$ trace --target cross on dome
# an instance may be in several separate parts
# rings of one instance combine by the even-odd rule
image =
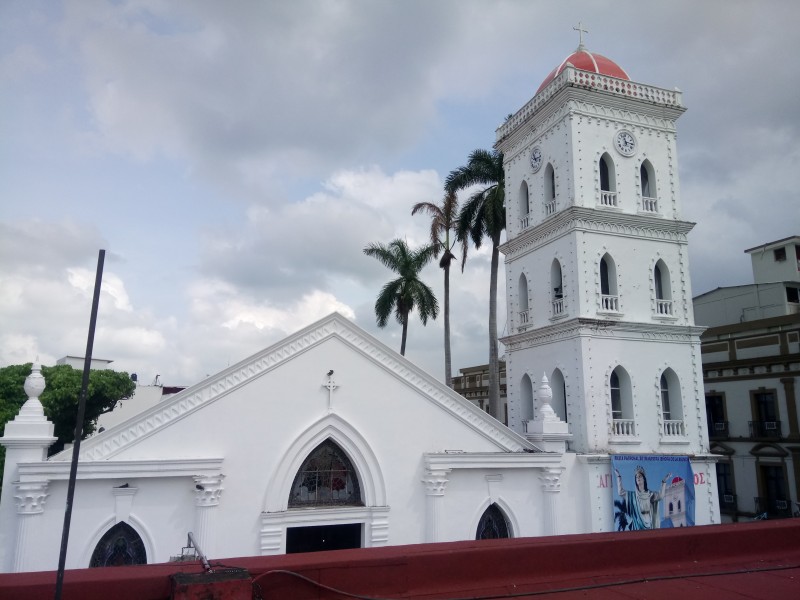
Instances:
[[[583,34],[590,32],[585,28],[580,20],[577,26],[573,26],[573,30],[579,31],[579,45],[576,51],[584,50],[585,48],[583,42]]]

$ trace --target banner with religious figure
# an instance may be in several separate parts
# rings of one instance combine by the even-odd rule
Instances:
[[[695,522],[695,502],[694,479],[690,462],[688,456],[650,455],[611,455],[612,487],[615,526],[618,531],[693,526]]]

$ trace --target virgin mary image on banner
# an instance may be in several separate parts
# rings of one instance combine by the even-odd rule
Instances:
[[[614,502],[614,516],[617,530],[643,530],[667,527],[681,527],[694,525],[694,484],[692,472],[688,457],[681,456],[625,455],[612,456],[612,470]]]

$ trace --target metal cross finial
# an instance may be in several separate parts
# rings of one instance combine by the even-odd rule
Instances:
[[[579,31],[579,50],[584,48],[583,39],[583,34],[590,32],[585,28],[580,20],[577,26],[573,26],[573,30]]]

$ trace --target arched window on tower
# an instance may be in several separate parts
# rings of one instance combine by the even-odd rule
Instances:
[[[534,419],[533,392],[532,382],[529,376],[526,373],[521,380],[521,389],[520,400],[521,404],[519,412],[522,421],[525,427],[527,422]]]
[[[568,416],[566,400],[566,387],[564,377],[560,369],[556,368],[553,372],[550,381],[550,386],[553,394],[551,406],[561,420],[568,423]]]
[[[655,297],[655,311],[658,316],[673,316],[673,303],[671,297],[671,286],[669,270],[663,260],[658,260],[654,268],[653,273]]]
[[[668,368],[661,375],[659,381],[660,400],[663,424],[663,435],[666,437],[683,437],[685,434],[684,424],[682,416],[682,406],[679,380],[676,373],[672,369]]]
[[[523,180],[520,186],[518,200],[519,200],[520,222],[520,230],[526,229],[530,224],[529,211],[530,213],[529,195],[529,191],[527,182]]]
[[[599,160],[600,192],[599,205],[609,207],[618,207],[616,188],[616,184],[614,166],[613,160],[608,153],[604,153]]]
[[[300,468],[293,482],[288,503],[289,508],[321,506],[363,506],[357,473],[350,460],[341,448],[331,440],[326,440],[311,452]]]
[[[548,162],[544,174],[545,196],[544,208],[545,208],[545,216],[550,216],[556,212],[556,193],[554,167]]]
[[[619,312],[619,298],[617,288],[617,279],[616,266],[612,257],[607,253],[601,258],[599,267],[600,273],[600,311],[605,312]]]
[[[612,415],[612,436],[617,437],[635,437],[635,425],[633,417],[633,407],[630,378],[626,370],[621,366],[617,366],[612,372],[609,378],[610,399]]]
[[[655,172],[651,162],[645,158],[640,167],[641,202],[640,206],[642,212],[654,213],[658,213],[658,207]]]
[[[527,279],[524,273],[521,273],[519,278],[518,287],[518,313],[519,317],[518,324],[518,331],[525,331],[529,326],[529,295]]]
[[[563,316],[564,312],[564,294],[562,272],[561,265],[558,259],[554,259],[551,265],[551,277],[550,275],[552,294],[552,317],[558,317]]]
[[[147,564],[146,552],[143,541],[139,535],[131,526],[124,522],[119,522],[108,530],[101,538],[94,550],[91,557],[89,567],[102,567]]]
[[[507,521],[501,509],[494,502],[485,509],[478,524],[476,535],[476,540],[506,538],[510,538],[510,529]]]

